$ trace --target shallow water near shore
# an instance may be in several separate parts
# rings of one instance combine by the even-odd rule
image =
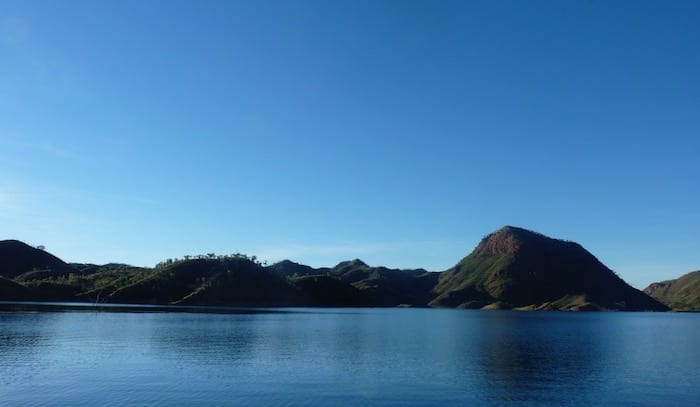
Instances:
[[[464,405],[538,405],[565,404],[694,405],[700,397],[700,314],[672,313],[578,313],[452,310],[444,309],[324,309],[310,308],[250,309],[223,308],[215,309],[165,307],[14,304],[0,304],[0,400],[7,405],[311,405]]]

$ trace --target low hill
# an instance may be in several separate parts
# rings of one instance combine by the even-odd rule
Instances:
[[[286,278],[324,274],[329,270],[327,269],[316,269],[309,266],[301,264],[288,260],[284,260],[267,267],[267,269]]]
[[[66,263],[46,251],[35,248],[17,240],[4,240],[0,242],[0,276],[12,279],[22,274],[33,271],[46,271],[59,274],[69,273],[74,270]]]
[[[468,308],[513,308],[567,310],[667,310],[664,305],[628,285],[596,258],[577,243],[555,239],[521,228],[507,226],[485,237],[473,252],[452,268],[442,273],[435,289],[437,296],[429,305]]]
[[[290,279],[298,288],[312,292],[311,297],[313,303],[318,303],[324,306],[360,306],[396,306],[400,305],[427,306],[428,302],[434,297],[433,288],[437,282],[439,273],[430,273],[423,269],[411,270],[401,270],[382,267],[371,267],[358,258],[342,262],[331,268],[314,268],[285,260],[268,267],[272,271]],[[325,290],[329,290],[325,295],[321,292]]]
[[[422,269],[410,270],[390,269],[385,267],[372,267],[358,259],[340,263],[328,271],[328,275],[332,276],[355,287],[364,293],[370,301],[371,306],[395,306],[399,305],[426,306],[435,296],[433,289],[438,280],[439,273],[432,273]]]
[[[119,288],[108,295],[109,302],[116,302],[156,304],[219,305],[262,306],[284,306],[301,304],[299,293],[283,278],[265,269],[252,261],[242,258],[225,259],[197,259],[181,261],[155,270],[139,280]]]
[[[675,310],[690,311],[700,311],[700,271],[696,271],[685,274],[677,279],[664,281],[650,284],[644,291],[647,294]]]
[[[359,289],[336,278],[326,275],[306,275],[292,277],[290,281],[302,294],[302,303],[308,306],[337,307],[359,307],[372,305],[372,299]]]
[[[473,252],[453,267],[441,273],[421,269],[403,270],[371,266],[358,259],[342,262],[331,268],[314,268],[287,260],[265,267],[252,258],[238,253],[230,256],[202,255],[164,261],[153,268],[140,268],[118,263],[99,265],[74,263],[69,265],[52,255],[15,240],[0,241],[0,300],[80,301],[95,302],[158,304],[257,306],[426,306],[495,309],[572,310],[667,310],[666,306],[628,285],[577,243],[554,239],[521,228],[505,227],[484,238]],[[683,287],[695,285],[664,282],[664,288],[656,292],[687,292]],[[695,304],[686,302],[681,306],[688,308]]]

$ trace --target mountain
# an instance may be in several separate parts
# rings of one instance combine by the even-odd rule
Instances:
[[[404,305],[417,306],[426,306],[434,296],[432,289],[436,284],[439,273],[430,273],[423,269],[411,270],[390,269],[385,267],[371,267],[358,258],[342,262],[331,268],[314,268],[285,260],[268,267],[272,271],[287,278],[298,288],[304,292],[305,296],[313,304],[325,306],[379,306],[383,307]]]
[[[58,258],[43,250],[35,248],[17,240],[4,240],[0,242],[0,276],[12,279],[22,274],[34,271],[50,271],[54,273],[68,273],[73,270],[70,266]]]
[[[324,274],[330,269],[316,269],[309,266],[293,262],[289,260],[283,260],[268,267],[269,270],[286,278],[298,276],[304,276]]]
[[[676,279],[659,282],[650,284],[644,291],[647,294],[675,310],[690,311],[700,311],[700,271],[695,271],[686,274]]]
[[[246,258],[232,258],[206,259],[202,258],[176,262],[157,269],[142,278],[109,293],[105,299],[110,302],[161,304],[213,305],[259,306],[288,306],[301,304],[300,294],[284,278],[265,269],[258,264]]]
[[[664,305],[628,285],[596,258],[577,243],[555,239],[521,228],[507,226],[486,236],[469,256],[464,258],[455,266],[441,274],[435,290],[437,297],[430,302],[431,306],[470,308],[510,308],[554,310],[647,310],[660,311],[668,309]]]
[[[358,259],[344,261],[333,267],[315,268],[285,260],[267,267],[245,255],[218,256],[211,254],[164,261],[152,268],[140,268],[118,263],[99,265],[74,263],[68,264],[48,253],[15,240],[0,241],[0,300],[26,300],[161,304],[254,306],[374,306],[378,307],[421,306],[500,309],[573,310],[667,310],[666,306],[628,285],[578,244],[552,238],[524,229],[507,226],[485,237],[472,253],[444,272],[429,272],[423,269],[403,270],[372,266]]]
[[[400,305],[421,306],[426,306],[434,296],[432,289],[437,282],[439,273],[431,273],[423,269],[409,270],[390,269],[385,267],[371,267],[359,259],[355,259],[340,263],[328,271],[328,275],[334,277],[343,282],[350,284],[364,293],[369,300],[369,305],[378,306],[396,306]]]

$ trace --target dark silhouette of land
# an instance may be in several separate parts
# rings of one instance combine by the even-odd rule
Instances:
[[[263,265],[253,256],[238,254],[219,256],[212,254],[165,260],[152,268],[142,268],[116,263],[101,265],[67,263],[44,251],[15,240],[0,241],[0,300],[64,301],[219,306],[254,306],[393,307],[398,306],[541,310],[634,310],[665,311],[667,306],[630,286],[578,244],[552,238],[524,229],[507,226],[485,237],[471,254],[446,271],[402,270],[370,266],[358,259],[342,262],[331,268],[314,268],[287,260],[268,266]]]

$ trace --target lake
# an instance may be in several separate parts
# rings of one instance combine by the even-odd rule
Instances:
[[[127,405],[466,405],[695,405],[700,399],[700,313],[578,313],[456,310],[446,309],[215,309],[213,314],[198,308],[152,307],[95,307],[75,305],[0,304],[0,405],[122,406]]]

